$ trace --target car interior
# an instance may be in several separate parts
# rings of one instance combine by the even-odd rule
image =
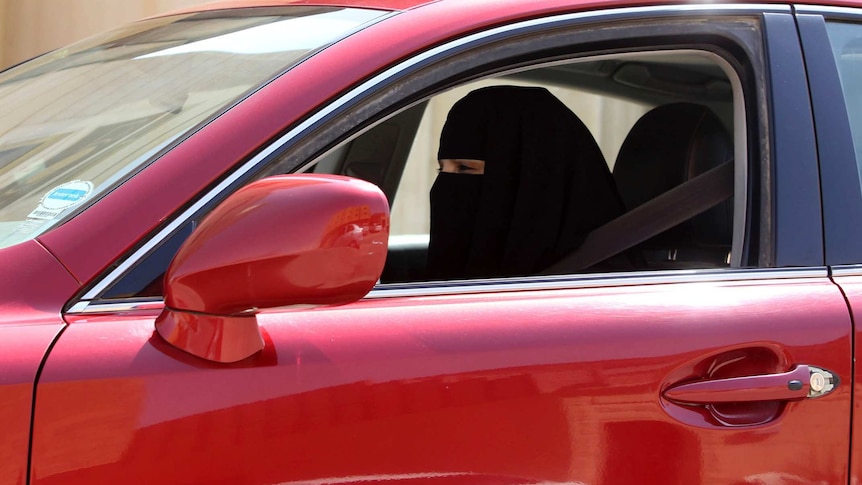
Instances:
[[[734,153],[744,153],[743,137],[734,135],[744,124],[734,110],[735,96],[732,72],[716,55],[689,50],[602,56],[584,60],[554,63],[500,74],[463,85],[413,105],[332,150],[305,168],[307,172],[340,174],[365,179],[381,187],[393,207],[388,261],[381,279],[382,284],[423,281],[428,240],[428,195],[436,170],[436,139],[450,104],[472,90],[487,85],[515,85],[542,86],[550,90],[584,121],[601,147],[628,214],[665,194],[666,207],[688,205],[689,216],[667,216],[676,209],[662,209],[653,201],[660,215],[629,217],[592,243],[599,246],[619,246],[619,254],[580,258],[580,263],[556,264],[543,274],[556,274],[607,271],[607,262],[624,253],[634,270],[718,268],[734,265],[734,231],[741,231],[732,194],[733,179],[722,178],[724,195],[718,203],[700,201],[692,194],[668,197],[669,191],[719,166],[733,167]],[[647,234],[639,238],[629,233]]]
[[[297,170],[301,172],[343,175],[367,180],[382,188],[391,206],[389,249],[379,288],[422,287],[431,281],[426,272],[430,218],[429,191],[438,173],[437,152],[441,128],[453,103],[479,87],[494,85],[540,86],[549,90],[580,118],[600,148],[627,212],[589,233],[579,249],[534,276],[543,279],[561,275],[603,274],[636,271],[711,269],[742,266],[743,233],[746,221],[745,197],[733,197],[734,191],[745,190],[747,170],[734,170],[734,165],[746,162],[745,121],[740,84],[732,67],[717,54],[687,49],[602,55],[511,70],[466,82],[418,100],[333,146]],[[162,274],[178,248],[195,226],[188,223],[106,291],[102,298],[158,297],[161,293]],[[283,174],[285,169],[278,160],[257,176]]]

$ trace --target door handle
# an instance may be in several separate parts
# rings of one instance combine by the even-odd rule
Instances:
[[[662,394],[666,399],[682,404],[714,404],[721,403],[784,400],[795,400],[820,397],[833,391],[839,384],[838,375],[824,369],[807,365],[799,365],[790,371],[784,373],[717,379],[679,384],[666,389]]]

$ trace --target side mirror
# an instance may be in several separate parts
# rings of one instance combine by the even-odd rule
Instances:
[[[234,362],[247,358],[263,348],[264,343],[255,315],[259,309],[294,306],[338,305],[357,301],[373,288],[380,276],[386,259],[389,228],[389,208],[385,197],[376,186],[361,180],[329,175],[285,175],[263,179],[240,189],[209,214],[181,247],[165,274],[165,308],[156,320],[156,330],[170,344],[194,355],[216,362]]]

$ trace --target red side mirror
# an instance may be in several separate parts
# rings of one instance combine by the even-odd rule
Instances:
[[[285,175],[260,180],[240,189],[206,217],[177,253],[165,276],[165,308],[156,321],[157,332],[174,346],[205,359],[220,362],[234,362],[243,359],[264,348],[255,314],[258,309],[299,305],[337,305],[359,300],[376,284],[385,263],[389,229],[389,210],[386,198],[376,186],[360,180],[330,175]]]

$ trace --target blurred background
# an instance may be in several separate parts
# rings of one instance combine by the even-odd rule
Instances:
[[[168,11],[199,4],[210,3],[211,0],[0,0],[0,67],[5,68],[46,52],[130,21]]]

